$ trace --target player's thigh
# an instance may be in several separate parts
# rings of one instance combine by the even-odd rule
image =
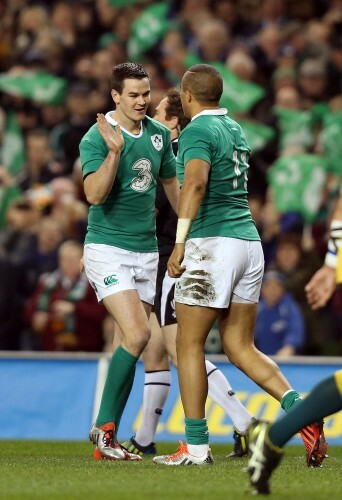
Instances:
[[[150,335],[149,317],[151,306],[148,304],[142,302],[136,290],[126,290],[108,296],[103,299],[103,303],[118,324],[122,334],[123,342],[126,343],[144,345],[148,342]]]
[[[178,325],[177,338],[176,345],[177,343],[177,354],[180,345],[186,346],[191,349],[191,345],[198,344],[203,345],[203,346],[212,327],[219,314],[219,309],[200,306],[191,306],[181,303],[176,303],[176,313]]]
[[[155,314],[153,312],[150,316],[150,320],[151,334],[149,341],[144,350],[142,356],[144,363],[145,371],[161,370],[165,370],[169,369],[169,364],[168,357],[161,328]]]
[[[218,319],[218,325],[224,350],[228,357],[242,355],[243,351],[254,346],[254,331],[258,307],[257,303],[236,303],[232,302],[229,308],[222,310]]]

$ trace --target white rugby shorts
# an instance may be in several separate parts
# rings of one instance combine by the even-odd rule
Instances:
[[[94,289],[99,303],[106,297],[119,292],[132,289],[137,290],[141,300],[149,304],[153,304],[156,290],[156,280],[158,264],[158,252],[133,252],[109,245],[92,243],[84,245],[84,265],[87,278]]]
[[[206,238],[191,238],[186,243],[184,264],[186,269],[182,276],[176,280],[175,301],[179,303],[217,308],[227,308],[231,302],[248,303],[257,303],[259,299],[264,267],[264,257],[260,241],[250,241],[226,237],[210,237]]]

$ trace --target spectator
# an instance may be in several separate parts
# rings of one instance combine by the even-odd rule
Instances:
[[[298,354],[304,343],[305,333],[304,321],[299,306],[286,290],[283,277],[279,272],[271,271],[267,271],[264,276],[255,331],[255,343],[258,349],[268,355],[277,355],[288,357]]]
[[[104,307],[98,303],[95,295],[84,274],[80,272],[80,260],[83,254],[83,247],[81,243],[70,240],[62,244],[59,250],[59,269],[43,277],[35,292],[26,305],[24,317],[26,324],[30,327],[32,334],[32,344],[36,339],[40,348],[47,351],[102,351],[103,345],[102,323],[107,314]]]

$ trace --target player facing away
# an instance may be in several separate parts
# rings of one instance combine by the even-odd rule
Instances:
[[[159,420],[169,392],[171,381],[169,355],[173,363],[177,368],[176,342],[177,324],[174,303],[175,278],[169,277],[167,271],[167,263],[174,245],[176,233],[177,217],[170,204],[160,183],[158,183],[156,201],[157,225],[157,234],[159,254],[156,295],[153,311],[150,318],[151,330],[151,337],[142,355],[144,363],[145,375],[144,395],[142,409],[142,421],[136,435],[122,445],[129,451],[142,456],[156,454],[155,436]],[[251,415],[239,400],[223,373],[210,361],[206,359],[205,364],[208,381],[208,392],[213,401],[223,408],[234,424],[234,449],[229,457],[233,458],[247,455],[247,429],[252,419]],[[177,157],[179,133],[188,122],[183,113],[179,91],[171,88],[156,108],[154,119],[165,125],[170,129],[173,152]]]
[[[130,453],[117,443],[116,434],[120,420],[132,387],[137,361],[150,337],[149,316],[154,299],[158,259],[158,251],[155,230],[155,197],[157,178],[160,178],[168,198],[174,210],[178,210],[179,184],[175,174],[175,159],[172,151],[169,130],[146,116],[146,111],[150,101],[150,84],[148,75],[142,66],[134,63],[123,63],[113,68],[111,78],[111,94],[115,107],[114,111],[97,117],[97,124],[91,127],[80,143],[80,153],[84,179],[84,190],[90,206],[87,231],[84,249],[84,263],[86,274],[96,293],[98,300],[102,302],[121,328],[122,342],[111,358],[97,418],[90,431],[90,439],[97,447],[94,454],[95,459],[128,460],[141,460],[140,456]]]
[[[251,425],[249,431],[249,451],[248,472],[250,476],[250,482],[256,494],[270,494],[270,489],[269,480],[274,470],[279,464],[283,456],[283,452],[282,447],[301,429],[311,423],[316,422],[342,409],[342,370],[339,370],[316,385],[305,399],[301,401],[286,415],[272,424],[265,421],[254,421]]]
[[[191,122],[180,135],[177,162],[177,173],[182,184],[175,246],[168,263],[169,276],[178,278],[175,291],[176,311],[178,324],[177,341],[178,375],[185,420],[186,444],[181,443],[178,451],[172,455],[155,457],[153,462],[164,465],[211,464],[213,459],[209,444],[209,435],[205,414],[205,406],[208,390],[208,383],[204,360],[204,345],[210,330],[217,319],[224,350],[229,360],[267,392],[279,401],[286,412],[300,399],[299,393],[293,390],[277,365],[269,358],[256,349],[254,342],[254,329],[264,266],[264,259],[259,236],[249,210],[247,199],[247,176],[249,149],[242,128],[227,116],[227,110],[218,107],[223,89],[222,77],[214,67],[207,65],[195,65],[187,70],[181,81],[181,99],[184,112]],[[326,450],[321,424],[305,428],[302,433],[307,452],[307,463],[317,465],[323,460]]]

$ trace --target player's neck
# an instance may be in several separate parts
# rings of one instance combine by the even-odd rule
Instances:
[[[137,135],[139,135],[141,131],[141,126],[142,120],[136,120],[138,121],[133,120],[122,114],[117,110],[115,110],[112,116],[115,121],[117,121],[120,126],[132,134]]]
[[[195,116],[199,114],[204,111],[209,110],[216,110],[220,109],[220,108],[219,104],[211,105],[206,104],[202,104],[196,103],[195,105],[191,107],[190,112],[190,117],[191,119]]]
[[[172,141],[178,138],[179,136],[179,132],[177,128],[173,129],[171,131],[171,141]]]

